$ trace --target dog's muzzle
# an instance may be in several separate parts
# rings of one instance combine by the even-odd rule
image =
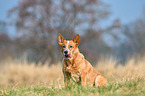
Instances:
[[[71,56],[70,52],[69,54],[67,50],[64,50],[64,54],[65,58],[70,58]]]

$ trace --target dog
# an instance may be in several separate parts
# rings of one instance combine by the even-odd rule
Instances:
[[[66,40],[60,33],[58,37],[58,42],[61,47],[61,51],[64,57],[63,61],[64,63],[63,62],[63,67],[62,69],[64,77],[64,81],[65,85],[68,85],[68,83],[70,80],[71,79],[75,81],[77,83],[79,83],[84,86],[85,85],[96,86],[107,85],[107,80],[100,74],[102,73],[100,73],[94,69],[92,65],[85,59],[82,53],[80,53],[78,48],[79,42],[79,34],[78,34],[71,40]]]

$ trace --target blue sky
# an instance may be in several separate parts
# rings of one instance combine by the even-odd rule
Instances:
[[[144,7],[145,9],[145,0],[102,0],[105,2],[109,4],[110,4],[111,8],[110,8],[112,13],[109,17],[109,18],[103,21],[102,24],[102,25],[107,26],[109,26],[113,20],[117,18],[121,20],[122,24],[127,24],[133,21],[142,16],[143,8]],[[4,20],[8,21],[9,19],[7,17],[7,11],[12,8],[18,4],[18,0],[0,0],[0,20]],[[8,28],[8,33],[9,31],[10,36],[14,36],[15,34],[15,30],[14,26],[12,26]]]
[[[131,22],[136,20],[136,19],[141,17],[143,14],[142,15],[143,9],[144,7],[145,9],[145,0],[102,0],[105,2],[111,5],[111,8],[112,14],[111,14],[109,19],[107,20],[106,21],[106,25],[111,24],[111,20],[112,22],[115,18],[119,18],[121,20],[122,24],[127,24]]]
[[[18,4],[18,0],[0,0],[0,20],[9,21],[10,20],[7,16],[7,12],[10,11],[8,10],[12,8]],[[8,32],[11,37],[13,37],[15,35],[15,31],[16,31],[14,26],[10,26],[9,28],[8,26]]]

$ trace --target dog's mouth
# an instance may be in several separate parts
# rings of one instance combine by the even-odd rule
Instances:
[[[65,58],[70,58],[71,56],[71,54],[65,54],[65,56],[64,54]]]

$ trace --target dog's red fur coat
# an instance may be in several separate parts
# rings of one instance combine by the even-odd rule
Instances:
[[[67,85],[67,84],[71,78],[76,82],[78,82],[82,84],[82,85],[86,85],[87,84],[92,86],[95,85],[96,87],[102,85],[107,85],[107,81],[99,72],[95,70],[91,64],[84,58],[83,54],[80,53],[78,47],[79,41],[79,37],[78,33],[72,40],[65,40],[63,36],[60,33],[58,37],[59,43],[59,44],[61,47],[62,54],[66,49],[67,49],[69,53],[70,55],[71,53],[71,57],[67,58],[64,58],[63,71],[65,84]]]

